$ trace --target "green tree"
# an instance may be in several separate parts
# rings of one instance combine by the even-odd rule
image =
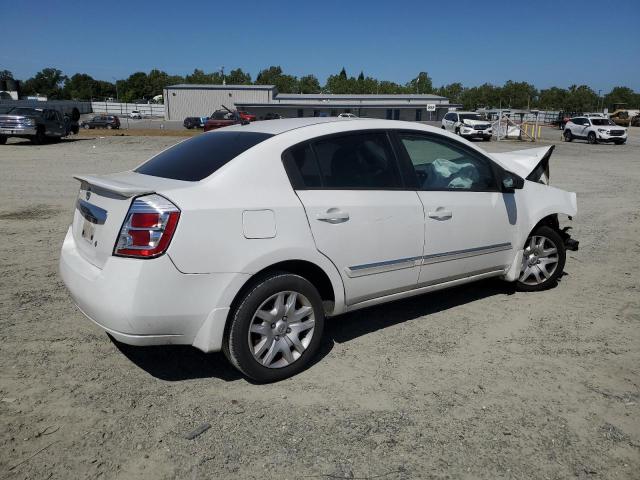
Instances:
[[[449,99],[450,103],[458,104],[462,102],[462,95],[464,91],[464,88],[462,84],[458,82],[442,86],[435,91],[436,94],[445,97]]]
[[[225,78],[226,84],[235,85],[247,85],[251,84],[251,74],[243,72],[242,68],[236,68],[238,69],[231,70]]]
[[[630,88],[622,86],[615,86],[604,98],[604,103],[611,111],[614,107],[614,104],[625,103],[625,108],[638,108],[640,105],[640,94],[636,93]]]
[[[421,94],[428,94],[433,93],[433,86],[431,77],[429,76],[427,72],[420,72],[417,77],[412,80],[406,84],[407,91],[410,93]]]
[[[550,87],[550,88],[541,90],[539,96],[537,104],[538,107],[543,110],[565,110],[568,96],[568,91],[565,89],[557,87]]]
[[[64,97],[70,99],[84,100],[95,99],[102,99],[106,97],[116,97],[116,92],[115,85],[109,82],[96,80],[88,74],[80,74],[78,73],[65,80],[63,89]]]
[[[300,77],[298,81],[298,89],[299,93],[308,94],[316,94],[321,92],[320,84],[318,80],[314,75],[311,74]]]
[[[51,99],[59,99],[64,98],[63,85],[67,77],[58,69],[49,67],[51,68],[45,68],[29,79],[23,84],[22,90],[24,94],[38,94],[43,95]]]
[[[12,72],[8,70],[0,70],[0,80],[9,80],[14,79]]]
[[[298,79],[294,76],[284,74],[280,66],[270,66],[270,67],[259,72],[256,78],[256,84],[267,85],[275,85],[278,91],[282,93],[295,93],[298,85]]]
[[[222,77],[219,72],[207,73],[200,69],[194,69],[193,73],[185,76],[185,83],[192,84],[222,84]]]
[[[538,93],[534,86],[526,82],[516,82],[508,80],[500,90],[500,94],[504,105],[504,101],[511,108],[517,108],[522,109],[529,108],[534,104],[537,99]]]
[[[586,85],[581,85],[579,86],[573,85],[569,87],[568,92],[566,108],[569,111],[592,111],[598,108],[599,98],[597,95],[591,88]]]

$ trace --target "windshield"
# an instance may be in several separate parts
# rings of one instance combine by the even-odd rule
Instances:
[[[32,108],[19,107],[15,107],[8,111],[12,115],[41,115],[42,112]]]
[[[476,120],[481,121],[484,119],[478,114],[460,114],[459,116],[461,120]]]
[[[616,124],[611,121],[612,120],[601,118],[592,118],[591,121],[592,124],[597,126],[614,125]]]

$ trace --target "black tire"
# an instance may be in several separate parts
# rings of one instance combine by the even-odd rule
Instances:
[[[461,135],[460,130],[460,128],[458,127],[456,127],[455,132],[456,135]]]
[[[3,145],[7,143],[7,141],[8,137],[4,136],[0,136],[0,145]]]
[[[521,271],[519,279],[516,282],[516,290],[531,292],[536,291],[540,291],[552,288],[556,286],[559,278],[562,276],[566,260],[566,250],[563,239],[557,231],[548,226],[544,225],[536,228],[528,237],[524,247],[526,253],[531,237],[544,237],[553,244],[557,251],[557,263],[553,272],[549,277],[538,283],[533,284],[524,282],[522,276],[524,271]],[[523,266],[527,258],[523,257]]]
[[[441,129],[446,130],[446,127],[445,126],[441,126]]]
[[[43,128],[42,127],[38,127],[35,136],[31,137],[31,143],[35,144],[36,145],[41,145],[45,143],[46,143],[47,139]]]
[[[237,302],[237,306],[230,314],[229,325],[223,341],[223,352],[230,362],[246,376],[257,382],[266,383],[278,381],[293,376],[307,367],[319,348],[324,327],[324,313],[322,300],[316,288],[306,279],[298,275],[282,272],[274,272],[257,280],[242,296]],[[288,365],[277,368],[269,368],[265,366],[256,359],[251,351],[249,331],[256,313],[267,300],[280,292],[297,292],[308,299],[312,307],[315,322],[311,339],[307,347],[298,358]]]
[[[491,137],[483,137],[483,141],[487,142],[491,141]]]
[[[624,140],[619,140],[615,142],[617,146],[618,145],[622,145],[625,144],[626,141]]]
[[[566,130],[564,130],[563,137],[565,142],[570,142],[573,140],[573,136],[571,131],[568,129]]]
[[[596,134],[593,132],[589,132],[587,138],[588,143],[591,144],[595,144],[597,143]]]

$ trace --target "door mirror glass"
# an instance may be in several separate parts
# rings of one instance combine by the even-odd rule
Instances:
[[[522,189],[524,186],[524,179],[511,172],[505,171],[503,173],[501,185],[502,185],[502,191],[505,193],[513,193],[517,189]]]

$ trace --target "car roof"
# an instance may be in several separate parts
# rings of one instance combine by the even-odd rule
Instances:
[[[275,135],[277,135],[292,130],[319,124],[337,122],[344,122],[355,121],[351,118],[339,117],[305,117],[303,118],[295,118],[279,119],[263,121],[256,121],[246,125],[237,125],[226,128],[230,129]]]

